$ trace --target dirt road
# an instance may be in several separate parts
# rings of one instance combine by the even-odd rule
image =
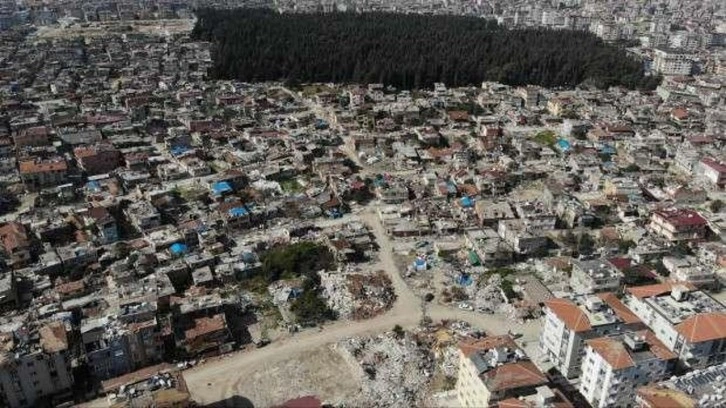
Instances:
[[[358,322],[346,321],[330,323],[322,331],[308,330],[273,343],[264,348],[251,351],[231,354],[186,371],[184,375],[193,398],[199,403],[206,404],[215,402],[238,395],[246,396],[257,390],[250,390],[248,378],[258,372],[317,349],[321,346],[337,342],[345,338],[376,334],[390,330],[396,325],[409,329],[416,327],[423,317],[422,301],[408,287],[398,272],[392,256],[392,245],[379,220],[370,208],[355,217],[368,224],[380,247],[379,265],[373,266],[388,272],[397,295],[396,303],[387,313],[372,319]],[[505,334],[509,331],[522,333],[521,341],[536,342],[539,322],[532,322],[522,325],[501,315],[486,315],[430,303],[427,308],[427,315],[434,321],[447,320],[462,320],[491,334]],[[259,404],[264,401],[252,401]]]
[[[306,353],[318,352],[321,347],[351,337],[373,335],[390,330],[397,324],[409,330],[420,324],[424,313],[422,300],[414,294],[400,275],[393,258],[393,246],[372,206],[363,208],[355,214],[348,215],[342,219],[329,222],[330,226],[340,223],[358,220],[368,225],[380,248],[378,264],[373,266],[374,270],[383,270],[389,275],[397,297],[393,307],[384,314],[372,319],[358,322],[346,321],[328,324],[322,331],[308,330],[273,343],[262,349],[232,354],[186,371],[184,375],[193,399],[202,404],[214,403],[237,395],[254,399],[260,392],[248,378],[262,372],[279,371],[278,367],[288,360],[296,360]],[[434,321],[447,320],[462,320],[490,334],[505,334],[510,331],[523,334],[520,341],[531,345],[536,344],[539,327],[538,321],[521,324],[502,315],[487,315],[431,303],[426,305],[426,315]],[[321,118],[326,114],[308,102],[302,101]],[[353,154],[351,158],[361,165],[363,174],[371,172]],[[270,404],[265,400],[251,401],[256,405]],[[280,88],[299,100],[299,96],[285,88]],[[320,396],[326,398],[323,390]]]

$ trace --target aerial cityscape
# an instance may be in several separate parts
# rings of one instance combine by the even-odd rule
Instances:
[[[568,408],[726,408],[726,2],[719,0],[167,0],[0,0],[0,408],[373,407]]]

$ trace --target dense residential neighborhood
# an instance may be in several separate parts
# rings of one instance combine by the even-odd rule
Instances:
[[[726,362],[726,8],[720,2],[462,1],[213,0],[189,2],[2,2],[0,12],[0,407],[26,407],[363,406],[522,407],[724,407]],[[268,7],[280,13],[331,12],[382,12],[465,15],[492,19],[508,29],[586,30],[642,61],[645,75],[663,78],[653,91],[581,85],[559,88],[486,82],[463,88],[440,82],[424,88],[400,89],[388,83],[298,83],[294,81],[252,82],[212,79],[214,45],[191,36],[197,8]]]

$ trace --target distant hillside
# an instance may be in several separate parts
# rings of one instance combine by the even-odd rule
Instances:
[[[408,15],[384,13],[278,14],[269,10],[203,10],[198,13],[198,21],[192,33],[195,39],[215,42],[213,77],[249,81],[282,80],[297,82],[328,82],[381,83],[407,89],[430,86],[435,82],[442,82],[450,86],[479,85],[483,81],[495,81],[511,85],[535,84],[549,87],[572,86],[584,83],[602,88],[613,86],[653,89],[661,78],[643,76],[641,63],[621,49],[604,43],[591,33],[559,30],[534,29],[512,30],[500,26],[495,22],[472,17]]]

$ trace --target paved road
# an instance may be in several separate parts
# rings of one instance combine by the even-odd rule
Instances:
[[[351,337],[377,334],[392,329],[396,324],[410,330],[420,324],[423,314],[421,299],[414,294],[406,284],[398,272],[393,257],[391,242],[380,221],[370,207],[355,217],[366,223],[371,229],[380,247],[379,264],[373,267],[387,271],[397,295],[395,305],[386,313],[373,319],[357,322],[345,321],[335,322],[325,326],[324,330],[307,330],[271,344],[264,348],[232,354],[186,371],[184,375],[193,397],[197,402],[204,404],[215,402],[240,394],[241,380],[255,371],[266,365],[291,358],[319,346],[336,342]],[[509,331],[523,333],[522,341],[535,342],[539,323],[533,322],[522,325],[501,315],[487,315],[429,303],[426,314],[434,321],[447,320],[463,320],[491,334],[505,334]]]

